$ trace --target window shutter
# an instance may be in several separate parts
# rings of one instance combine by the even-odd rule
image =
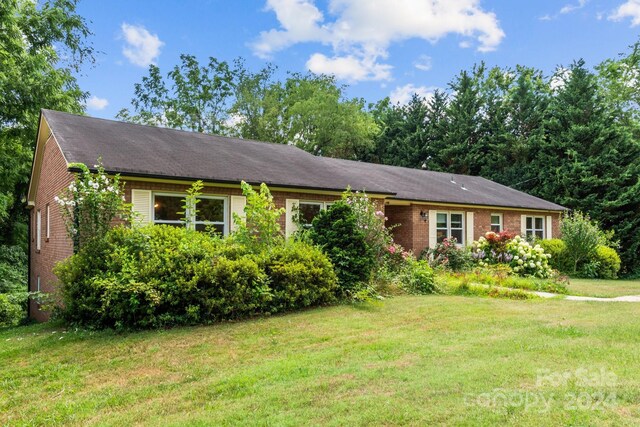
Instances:
[[[553,238],[552,223],[552,216],[548,215],[547,217],[546,215],[546,225],[545,229],[546,238],[549,239]]]
[[[234,219],[234,214],[240,216],[243,222],[246,220],[246,215],[244,211],[246,204],[246,196],[231,196],[231,201],[230,199],[231,204],[230,208],[231,214],[230,222],[231,226],[231,231],[236,231],[236,225]]]
[[[138,225],[141,226],[149,224],[153,222],[152,207],[152,195],[151,191],[147,190],[132,189],[132,209],[136,216],[134,220],[134,225]]]
[[[286,213],[285,234],[287,238],[291,236],[297,230],[297,226],[294,220],[294,214],[297,209],[299,204],[299,200],[295,199],[286,199]]]
[[[473,243],[474,239],[474,213],[472,212],[467,212],[466,215],[466,243],[467,245],[471,245]]]
[[[429,233],[428,240],[430,248],[435,248],[437,241],[437,232],[436,228],[437,224],[437,210],[429,210],[429,215],[428,219],[429,223]]]
[[[521,215],[521,236],[522,238],[526,238],[526,215]]]

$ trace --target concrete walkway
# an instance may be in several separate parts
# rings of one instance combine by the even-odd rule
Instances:
[[[532,293],[542,298],[546,298],[548,299],[553,298],[569,300],[574,301],[587,301],[610,302],[640,302],[640,295],[621,296],[615,297],[606,298],[600,297],[578,296],[566,295],[540,291],[530,291],[522,289],[508,288],[504,289],[519,290]]]
[[[640,302],[640,295],[633,295],[631,296],[623,296],[608,298],[595,297],[577,296],[567,296],[563,299],[569,300],[576,301],[590,301],[613,302]]]

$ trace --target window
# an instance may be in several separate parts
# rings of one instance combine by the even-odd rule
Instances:
[[[458,244],[464,244],[463,217],[464,217],[463,213],[447,212],[438,212],[436,220],[436,235],[438,244],[446,238],[455,238]]]
[[[39,292],[41,291],[41,280],[39,275],[37,276],[36,287],[37,285],[36,291]]]
[[[305,228],[310,228],[313,220],[324,208],[324,204],[321,202],[300,202],[298,208],[298,220],[301,225]]]
[[[298,220],[301,226],[305,228],[310,228],[313,220],[321,211],[329,208],[334,202],[321,202],[305,201],[301,201],[298,205]]]
[[[41,250],[41,211],[37,209],[36,216],[36,228],[35,233],[36,231],[36,250],[39,251]]]
[[[491,214],[491,224],[490,228],[492,232],[498,233],[502,231],[502,223],[503,218],[502,214]]]
[[[200,201],[197,205],[198,212],[195,221],[195,228],[199,231],[206,231],[207,227],[210,226],[222,235],[226,235],[226,198],[218,197],[199,197]]]
[[[182,211],[183,200],[184,196],[174,195],[156,194],[154,197],[154,223],[161,224],[166,224],[175,226],[179,226],[185,223],[181,219],[184,215],[177,213]]]
[[[187,212],[195,225],[195,229],[199,231],[205,231],[209,225],[211,226],[222,235],[227,235],[228,218],[227,211],[227,197],[218,197],[200,196],[200,201],[197,206],[197,215]],[[169,194],[154,194],[154,223],[159,224],[165,224],[173,226],[183,226],[185,222],[181,219],[186,215],[178,212],[183,212],[183,207],[185,195]]]
[[[538,239],[544,239],[545,232],[544,227],[544,217],[531,217],[527,216],[526,219],[526,228],[525,226],[526,234],[527,239],[534,237]]]
[[[50,208],[48,203],[46,206],[46,232],[45,237],[46,241],[48,241],[50,237]]]

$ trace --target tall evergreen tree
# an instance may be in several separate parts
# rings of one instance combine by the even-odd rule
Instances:
[[[482,104],[479,83],[483,76],[485,67],[481,64],[470,72],[463,71],[449,86],[453,94],[447,108],[447,124],[444,136],[440,141],[434,141],[433,150],[434,161],[439,167],[452,173],[456,173],[477,175],[482,168],[483,158],[486,154],[486,147],[482,146],[480,121]]]
[[[564,82],[550,102],[545,121],[545,138],[531,148],[536,151],[531,163],[538,174],[536,186],[531,188],[532,193],[570,208],[588,212],[592,218],[598,220],[606,228],[615,230],[622,244],[621,253],[625,266],[630,270],[638,269],[638,247],[640,240],[638,228],[632,229],[629,224],[638,224],[640,219],[640,203],[638,165],[640,158],[640,144],[634,140],[629,129],[619,124],[620,111],[608,104],[599,91],[596,76],[585,67],[584,61],[578,61],[570,67]]]

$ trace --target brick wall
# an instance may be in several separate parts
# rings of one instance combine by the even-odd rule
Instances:
[[[29,291],[36,291],[38,276],[40,277],[40,290],[44,292],[51,292],[55,290],[57,279],[51,270],[57,262],[73,254],[73,244],[67,236],[62,216],[59,207],[54,200],[74,179],[73,173],[68,172],[66,162],[55,140],[51,136],[45,144],[41,168],[41,174],[37,189],[37,194],[34,207],[30,210],[31,232],[31,268],[29,280]],[[32,301],[30,305],[31,317],[39,321],[48,320],[49,313],[40,310],[38,304]],[[41,251],[36,251],[36,213],[39,209],[41,213]],[[46,208],[49,204],[49,226],[50,234],[48,240],[46,235],[47,223]]]
[[[410,205],[406,206],[394,205],[386,205],[387,227],[393,227],[394,240],[406,249],[410,249],[417,255],[429,245],[429,223],[421,218],[420,212],[427,212],[434,210],[448,212],[464,212],[465,234],[466,236],[466,212],[474,212],[474,240],[478,239],[490,230],[491,220],[491,214],[502,214],[503,220],[503,229],[521,234],[521,215],[542,216],[552,215],[552,237],[559,237],[559,223],[560,213],[543,213],[532,211],[516,211],[500,209],[482,208],[457,208],[448,206],[428,205]],[[429,218],[428,221],[435,221],[435,218]]]

